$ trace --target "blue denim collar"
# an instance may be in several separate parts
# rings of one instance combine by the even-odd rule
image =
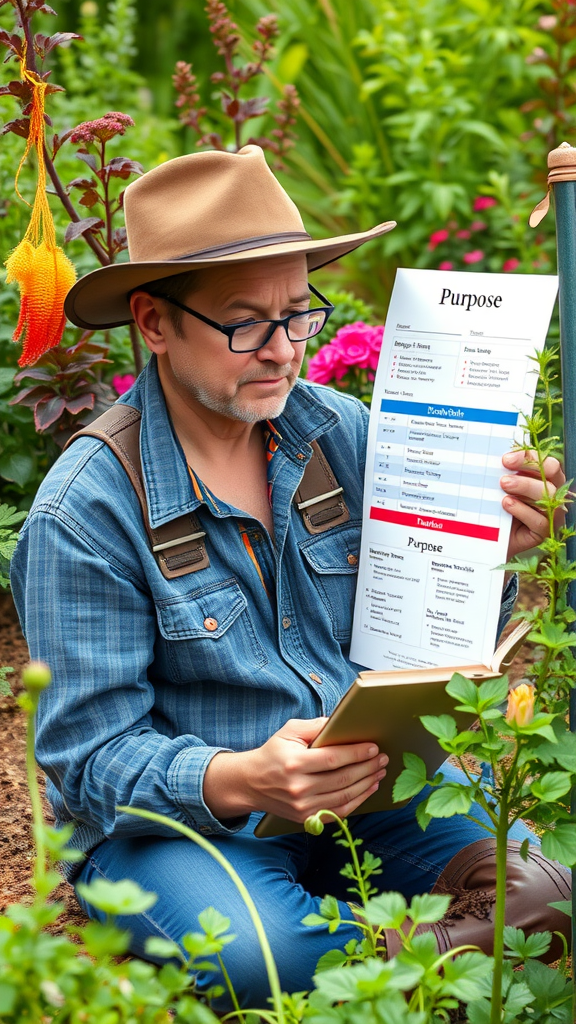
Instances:
[[[152,356],[148,364],[130,391],[119,400],[137,409],[142,413],[140,446],[143,472],[148,502],[150,525],[155,528],[181,515],[195,510],[201,503],[193,491],[184,453],[171,424],[158,374],[156,357]],[[283,438],[275,458],[280,462],[281,455],[293,462],[301,474],[311,455],[310,441],[315,440],[338,423],[342,417],[314,395],[314,387],[299,380],[290,394],[284,412],[274,423]]]

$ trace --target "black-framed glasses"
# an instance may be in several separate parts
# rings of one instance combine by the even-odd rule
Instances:
[[[303,342],[319,334],[335,307],[326,297],[309,284],[310,291],[326,305],[290,315],[276,320],[252,320],[235,324],[225,325],[216,322],[185,305],[178,300],[158,292],[154,294],[162,298],[227,336],[230,351],[238,353],[257,351],[269,342],[277,328],[281,326],[285,329],[288,339],[292,342]]]

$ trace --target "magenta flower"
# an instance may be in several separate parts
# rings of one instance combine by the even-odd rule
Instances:
[[[515,258],[508,258],[504,263],[502,267],[502,271],[506,273],[516,270],[520,263],[519,259]]]
[[[430,250],[434,250],[436,246],[447,240],[449,237],[449,233],[448,229],[441,229],[432,233],[430,237],[428,246]]]
[[[115,375],[112,379],[112,385],[119,396],[120,396],[127,392],[133,385],[136,379],[133,374],[127,374],[123,375]]]
[[[346,375],[351,367],[373,370],[377,368],[379,352],[381,348],[384,329],[382,325],[373,327],[359,321],[340,328],[330,343],[322,347],[309,361],[307,379],[324,385],[334,380],[339,381]]]
[[[339,354],[331,343],[324,346],[310,359],[306,378],[311,381],[321,384],[327,384],[335,378],[337,369],[339,369],[341,365]]]
[[[497,205],[497,202],[494,198],[486,196],[480,196],[475,199],[473,204],[473,208],[474,212],[479,212],[486,209]]]
[[[474,250],[464,254],[463,259],[464,263],[468,264],[472,264],[476,263],[480,261],[484,258],[484,253],[480,250]]]
[[[468,240],[471,236],[471,232],[466,229],[461,229],[456,232],[456,238],[463,240]]]
[[[444,261],[443,261],[439,264],[438,269],[444,271],[449,271],[453,269],[453,262],[446,260]]]

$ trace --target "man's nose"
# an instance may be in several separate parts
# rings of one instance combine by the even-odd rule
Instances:
[[[264,361],[274,361],[281,365],[292,362],[295,354],[295,347],[289,339],[286,330],[283,326],[278,325],[266,345],[257,351],[258,357]]]

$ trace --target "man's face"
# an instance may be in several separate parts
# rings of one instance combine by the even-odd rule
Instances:
[[[226,335],[186,313],[182,312],[182,337],[178,336],[165,309],[160,319],[165,348],[158,356],[163,387],[174,390],[189,404],[196,402],[220,416],[249,423],[276,417],[283,411],[288,395],[298,376],[305,349],[305,342],[290,342],[284,329],[279,327],[265,346],[254,352],[240,353],[230,352]],[[182,301],[186,305],[224,326],[249,320],[278,319],[309,308],[310,298],[307,282],[306,260],[304,256],[290,256],[203,269],[196,276],[194,288]]]

